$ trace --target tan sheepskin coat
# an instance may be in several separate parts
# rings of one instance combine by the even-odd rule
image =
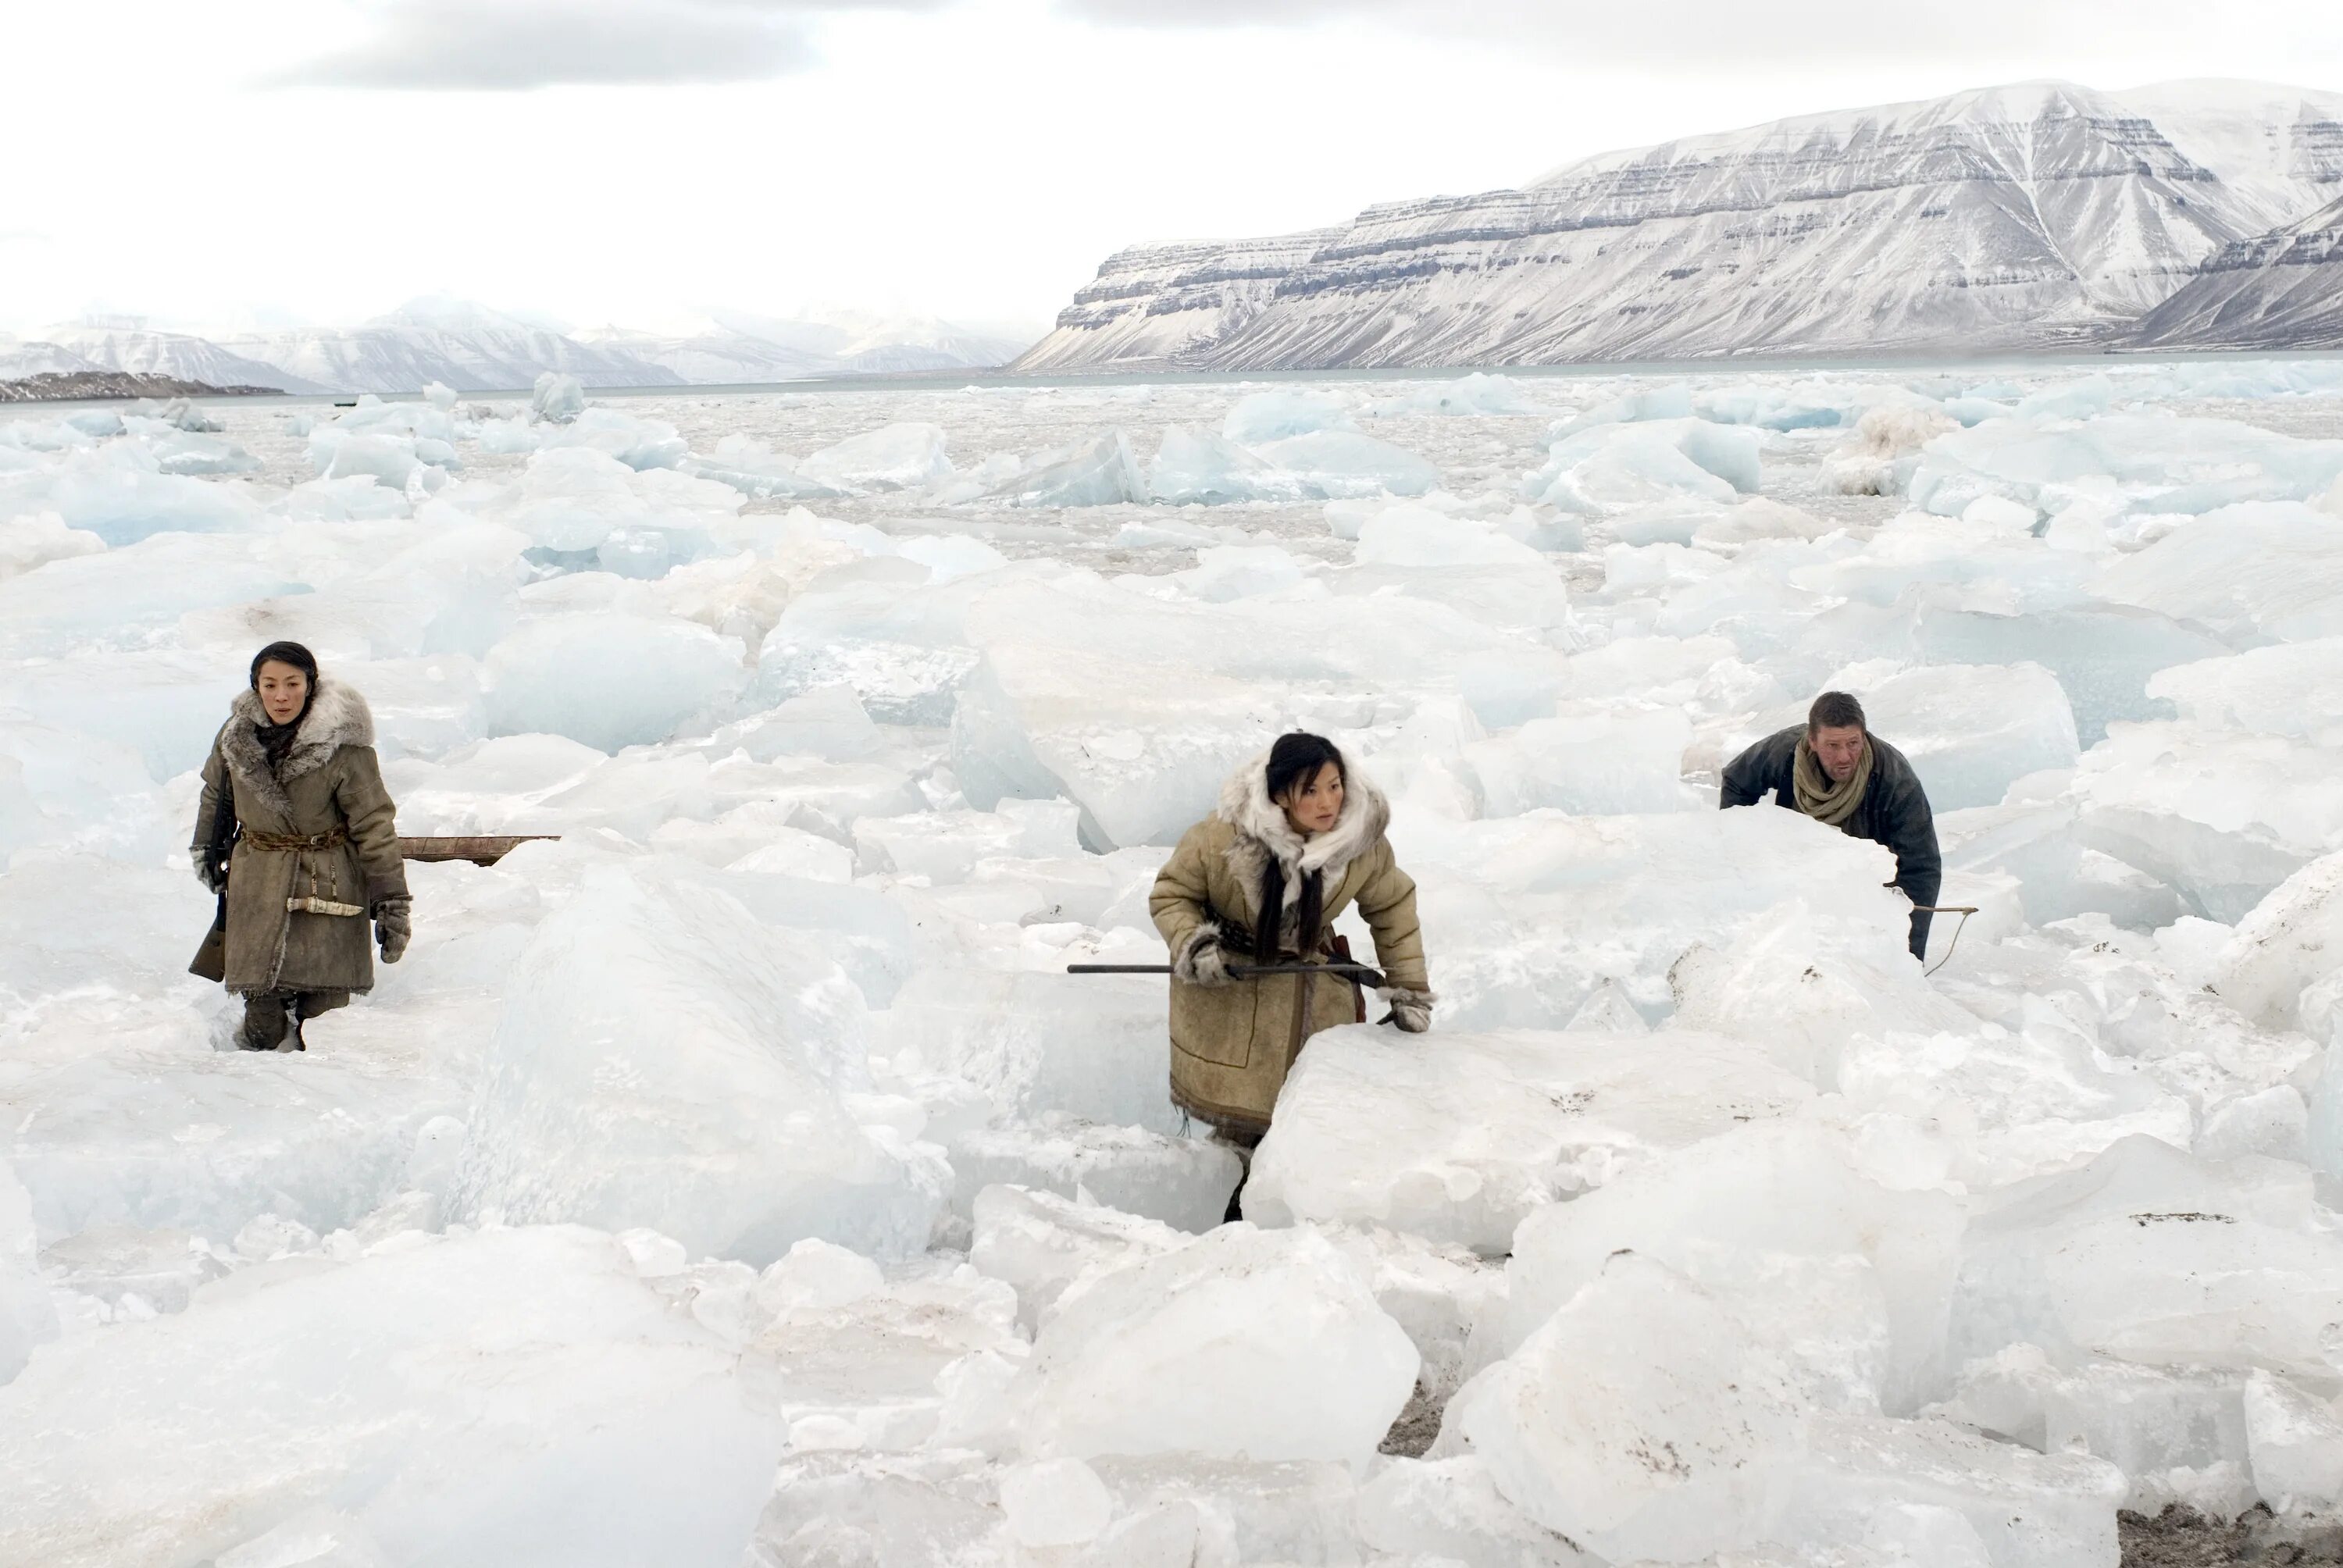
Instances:
[[[1332,829],[1305,841],[1266,792],[1266,752],[1229,778],[1215,814],[1187,831],[1153,885],[1150,911],[1176,960],[1204,941],[1219,938],[1233,964],[1248,963],[1263,871],[1273,855],[1285,869],[1282,948],[1319,962],[1329,957],[1332,922],[1355,902],[1373,938],[1374,960],[1397,991],[1429,992],[1413,880],[1398,867],[1385,835],[1390,811],[1383,795],[1345,759],[1347,782],[1343,809]],[[1257,1132],[1266,1128],[1280,1091],[1305,1039],[1318,1030],[1355,1020],[1357,999],[1352,986],[1327,977],[1280,976],[1207,987],[1173,977],[1170,990],[1171,1091],[1174,1102],[1199,1119],[1232,1131]],[[1302,876],[1315,869],[1322,878],[1321,929],[1306,934],[1295,930]]]
[[[393,805],[378,770],[370,711],[357,690],[324,677],[284,762],[273,768],[253,728],[264,717],[258,698],[249,690],[239,694],[202,770],[203,789],[191,851],[202,857],[221,791],[230,791],[236,817],[246,834],[309,837],[344,829],[348,839],[337,848],[317,851],[269,850],[245,838],[235,846],[228,881],[225,971],[223,984],[242,995],[276,991],[369,991],[373,983],[371,921],[368,918],[287,911],[288,898],[308,895],[371,910],[382,899],[407,896]]]

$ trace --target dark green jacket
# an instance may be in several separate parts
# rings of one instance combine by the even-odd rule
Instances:
[[[1897,859],[1895,882],[1916,905],[1933,906],[1937,900],[1942,880],[1941,858],[1927,796],[1907,758],[1875,735],[1869,736],[1874,768],[1863,801],[1843,831],[1889,847]],[[1749,747],[1725,768],[1719,804],[1726,808],[1755,804],[1770,793],[1778,806],[1797,809],[1793,781],[1795,751],[1805,729],[1801,725],[1785,729]],[[1916,958],[1924,956],[1931,919],[1926,912],[1911,916],[1910,949]]]

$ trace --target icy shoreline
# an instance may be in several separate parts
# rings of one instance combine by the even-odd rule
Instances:
[[[413,403],[28,414],[0,426],[0,1562],[351,1565],[425,1563],[2058,1564],[2117,1562],[2118,1508],[2330,1518],[2343,1499],[2342,947],[2343,366],[2310,361],[2052,373],[1735,375],[840,391]],[[1304,1053],[1235,1226],[1215,1227],[1235,1170],[1165,1102],[1162,993],[1152,981],[1069,978],[1068,961],[1161,960],[1144,901],[1156,865],[1236,763],[1295,723],[1336,735],[1390,794],[1442,1001],[1433,1034],[1333,1030]],[[558,832],[494,866],[414,865],[415,947],[297,1057],[226,1051],[231,1000],[183,973],[211,907],[184,861],[197,764],[255,646],[296,636],[371,700],[406,833]],[[1935,797],[1952,902],[1981,908],[1932,980],[1905,955],[1884,852],[1777,810],[1715,811],[1715,769],[1828,683],[1857,689]],[[1418,1392],[1443,1417],[1422,1458],[1376,1452]]]

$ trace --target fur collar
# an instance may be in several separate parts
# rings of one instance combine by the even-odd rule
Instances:
[[[1284,903],[1297,906],[1303,875],[1319,872],[1329,897],[1349,866],[1383,839],[1391,819],[1386,798],[1340,748],[1346,779],[1345,803],[1333,829],[1306,840],[1292,828],[1283,810],[1268,797],[1266,774],[1269,753],[1265,749],[1232,774],[1224,784],[1216,816],[1237,830],[1227,853],[1228,863],[1250,900],[1256,898],[1269,859],[1273,855],[1285,870]]]
[[[242,781],[282,816],[290,817],[291,808],[283,785],[322,768],[344,746],[371,747],[376,739],[372,718],[365,699],[353,689],[328,677],[320,677],[308,713],[302,719],[293,745],[280,766],[273,769],[254,728],[266,718],[256,693],[247,689],[236,696],[219,743],[225,760]]]

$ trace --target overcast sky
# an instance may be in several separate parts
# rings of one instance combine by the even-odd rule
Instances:
[[[2343,5],[2326,0],[1972,0],[1959,5],[1526,0],[14,0],[6,20],[12,152],[0,190],[0,327],[19,331],[97,309],[211,321],[245,314],[347,323],[433,291],[594,323],[645,324],[711,305],[778,312],[815,302],[1040,326],[1115,247],[1140,240],[1268,233],[1340,222],[1371,201],[1517,185],[1577,156],[1782,116],[2049,75],[2114,89],[2176,76],[2227,75],[2343,90]]]

